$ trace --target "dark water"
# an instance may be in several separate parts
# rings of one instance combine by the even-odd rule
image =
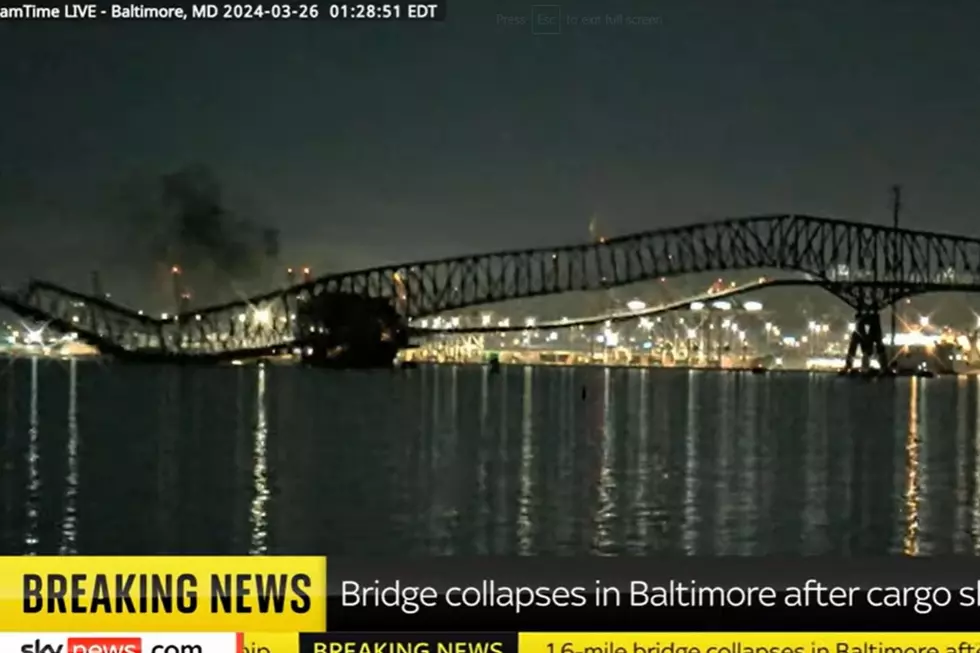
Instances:
[[[977,481],[980,385],[973,379],[909,379],[868,382],[809,375],[761,376],[673,371],[504,368],[498,376],[479,368],[425,368],[404,372],[337,373],[284,367],[185,369],[24,360],[0,366],[0,426],[3,432],[1,553],[213,553],[448,554],[546,553],[645,554],[971,554],[980,548],[980,485]]]

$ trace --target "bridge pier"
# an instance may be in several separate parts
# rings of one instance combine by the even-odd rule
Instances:
[[[845,372],[855,372],[854,362],[859,350],[861,355],[860,370],[866,372],[870,370],[872,357],[876,357],[879,364],[879,373],[886,374],[889,368],[888,359],[884,343],[880,315],[876,309],[857,312],[855,323],[855,327],[852,333],[845,361]]]

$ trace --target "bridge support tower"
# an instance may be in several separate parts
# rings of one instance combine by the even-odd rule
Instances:
[[[851,372],[856,371],[854,364],[856,356],[860,351],[860,371],[866,372],[871,370],[871,359],[876,358],[879,364],[879,373],[884,374],[889,371],[889,364],[887,352],[883,340],[883,333],[880,315],[877,310],[864,310],[858,312],[855,319],[855,327],[852,333],[845,361],[845,372]]]

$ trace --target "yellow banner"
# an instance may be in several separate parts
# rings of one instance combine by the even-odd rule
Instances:
[[[811,633],[520,633],[519,638],[519,653],[976,653],[980,647],[980,633]]]
[[[290,632],[305,631],[323,631],[326,627],[326,559],[315,557],[32,557],[0,558],[0,631],[35,632]]]
[[[251,633],[247,632],[242,635],[242,653],[300,653],[299,634],[282,632],[274,633]]]

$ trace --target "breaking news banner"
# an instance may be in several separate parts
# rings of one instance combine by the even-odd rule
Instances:
[[[0,631],[26,631],[42,633],[128,632],[185,633],[267,633],[317,631],[326,630],[326,558],[317,557],[31,557],[0,557]],[[171,653],[163,648],[158,653]]]
[[[0,6],[0,23],[7,21],[28,22],[75,22],[98,21],[130,22],[149,21],[275,22],[315,22],[319,21],[370,22],[402,21],[407,22],[443,21],[446,17],[446,0],[429,0],[425,2],[410,2],[401,0],[377,2],[319,2],[307,0],[300,2],[182,2],[152,1],[146,2],[90,2],[72,3],[46,2],[8,2]]]
[[[331,558],[328,582],[328,631],[398,631],[431,632],[445,630],[484,632],[575,631],[827,631],[971,631],[980,620],[980,560],[889,558],[866,559],[696,558],[429,558],[410,561]],[[573,647],[546,653],[586,653]]]
[[[518,653],[655,653],[975,653],[980,645],[980,633],[962,633],[704,633],[678,632],[648,633],[360,633],[301,634],[299,653]]]

